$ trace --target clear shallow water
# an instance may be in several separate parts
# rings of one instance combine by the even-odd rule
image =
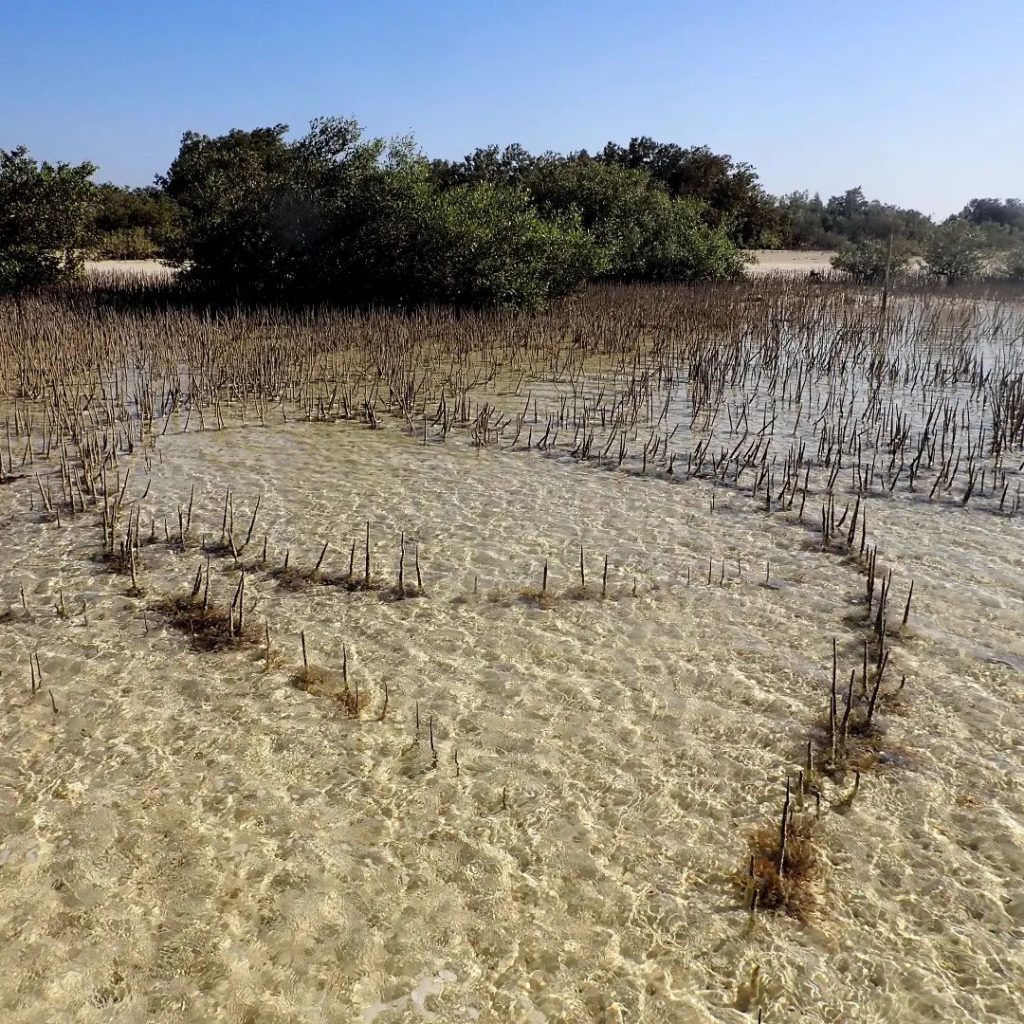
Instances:
[[[254,617],[270,622],[278,663],[264,673],[260,650],[207,654],[141,612],[152,596],[189,588],[200,553],[143,548],[145,599],[125,598],[126,583],[89,561],[100,541],[92,515],[40,526],[28,512],[28,479],[0,489],[2,601],[17,610],[22,582],[33,617],[0,623],[4,690],[0,920],[6,1020],[489,1021],[748,1021],[761,1004],[769,1021],[1012,1021],[1020,1006],[1024,928],[1024,802],[1021,791],[1021,528],[1018,521],[901,498],[869,500],[869,529],[895,573],[897,605],[916,580],[911,632],[893,652],[896,671],[908,675],[905,705],[887,724],[910,767],[869,776],[845,814],[825,801],[819,910],[809,923],[759,916],[751,928],[734,885],[751,828],[776,814],[786,773],[798,770],[808,729],[826,708],[832,636],[848,666],[856,663],[860,633],[848,620],[863,577],[785,515],[766,516],[743,494],[709,484],[641,478],[526,452],[419,443],[396,430],[296,423],[162,436],[150,474],[139,465],[128,495],[170,526],[195,483],[194,530],[218,539],[225,486],[234,491],[237,533],[261,493],[257,538],[267,532],[270,561],[311,565],[330,540],[325,566],[341,570],[369,518],[378,570],[394,573],[400,530],[419,544],[427,597],[394,603],[321,586],[292,594],[257,572],[247,582]],[[338,665],[342,644],[371,704],[359,722],[290,685],[304,628],[314,662]],[[609,555],[609,598],[537,608],[516,599],[548,563],[556,594],[576,584],[581,543],[593,588]],[[237,578],[228,559],[214,561],[213,594],[229,600]],[[29,654],[36,651],[58,715],[43,692],[29,700]],[[437,764],[430,753],[427,722],[433,715]],[[52,612],[62,586],[68,619]],[[774,588],[760,585],[769,559]],[[388,682],[388,715],[377,721]]]

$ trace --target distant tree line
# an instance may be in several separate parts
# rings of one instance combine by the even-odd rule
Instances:
[[[92,164],[37,164],[24,149],[0,153],[0,292],[35,287],[75,275],[85,255],[113,258],[161,258],[181,268],[180,282],[215,297],[232,300],[410,306],[432,303],[471,306],[537,307],[592,280],[689,282],[726,279],[742,273],[744,247],[839,249],[836,266],[866,281],[900,270],[913,253],[950,281],[974,275],[988,252],[1004,250],[1006,274],[1024,270],[1024,202],[977,198],[942,226],[920,212],[868,200],[859,187],[827,200],[799,192],[776,198],[765,192],[753,167],[701,146],[686,148],[638,136],[624,146],[609,142],[599,153],[532,154],[519,145],[480,148],[458,161],[426,159],[408,139],[366,139],[353,119],[327,118],[314,121],[305,135],[290,139],[286,125],[228,132],[216,138],[187,132],[171,167],[148,188],[95,184]]]
[[[816,194],[811,196],[806,192],[794,192],[777,199],[780,238],[784,248],[838,249],[847,244],[887,239],[890,234],[905,241],[918,243],[926,239],[934,226],[930,218],[918,211],[867,199],[859,186],[824,201]]]
[[[109,259],[150,259],[159,257],[168,249],[175,235],[176,225],[176,206],[164,190],[156,186],[129,189],[104,182],[96,187],[92,231],[93,237],[91,247],[98,257]]]

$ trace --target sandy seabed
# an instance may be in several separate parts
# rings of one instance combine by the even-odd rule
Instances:
[[[286,424],[162,437],[145,505],[170,517],[196,484],[196,522],[213,537],[219,530],[224,486],[233,488],[241,523],[259,493],[272,556],[311,565],[325,539],[336,569],[370,518],[374,563],[393,574],[400,531],[419,546],[426,596],[394,602],[320,586],[294,594],[253,573],[252,616],[270,622],[277,662],[265,672],[262,652],[195,652],[90,561],[97,532],[82,516],[62,528],[31,522],[23,480],[1,491],[3,597],[16,616],[0,626],[4,657],[0,903],[3,1020],[162,1021],[745,1021],[761,1005],[774,1021],[1012,1021],[1020,1010],[1024,851],[1021,797],[1021,544],[1002,567],[972,558],[969,528],[958,565],[939,564],[929,543],[905,536],[927,627],[909,640],[905,661],[943,723],[909,715],[898,724],[913,770],[872,776],[847,812],[829,814],[820,913],[806,924],[783,917],[748,919],[733,879],[745,856],[745,835],[778,805],[779,765],[793,758],[793,728],[821,710],[832,637],[860,580],[808,546],[803,530],[762,517],[738,494],[710,505],[707,489],[584,469],[556,458],[420,444],[394,430],[368,431],[349,425]],[[303,628],[315,663],[338,666],[343,644],[369,703],[358,721],[290,685]],[[575,585],[580,542],[597,588],[605,552],[611,560],[607,600],[564,600],[545,610],[516,599],[549,558],[553,594]],[[153,592],[187,588],[201,554],[144,548],[144,587]],[[230,558],[213,563],[213,595],[228,599],[236,583]],[[37,652],[46,692],[29,697],[29,655]],[[909,528],[893,507],[882,532]],[[17,615],[23,584],[30,615]],[[55,617],[60,587],[68,616]]]
[[[851,556],[823,549],[814,511],[802,523],[795,508],[768,513],[744,490],[648,469],[636,455],[620,469],[505,442],[480,449],[457,429],[443,443],[382,417],[383,430],[354,421],[307,422],[274,406],[262,425],[173,413],[159,426],[151,445],[120,456],[125,508],[139,508],[139,594],[98,560],[101,533],[94,510],[63,517],[39,514],[44,466],[5,459],[15,478],[0,486],[0,1021],[225,1022],[225,1024],[1020,1021],[1024,1003],[1024,527],[1020,515],[999,515],[993,489],[967,503],[893,487],[865,498],[871,540],[893,574],[893,678],[907,679],[899,698],[884,704],[880,761],[855,790],[851,772],[820,778],[819,869],[804,920],[743,907],[748,840],[758,827],[778,820],[786,776],[797,778],[805,744],[827,707],[833,638],[845,671],[861,662],[864,574]],[[244,609],[256,643],[207,652],[154,610],[161,598],[188,592],[209,548],[220,543],[226,490],[232,491],[234,537],[241,546],[259,497],[254,536],[237,558],[247,568]],[[419,560],[424,594],[395,601],[390,592],[283,586],[274,569],[359,573],[368,521],[373,575],[394,584],[404,535],[407,585]],[[302,632],[309,662],[337,673],[345,661],[361,712],[294,686]],[[811,431],[836,394],[826,372],[805,388],[807,407],[774,402],[779,438]],[[229,603],[240,578],[234,557],[209,552],[210,598]],[[897,372],[870,401],[922,414]],[[524,409],[519,384],[481,385],[480,402]],[[693,445],[689,407],[666,405],[674,446]],[[889,354],[893,365],[932,365],[912,334]],[[1007,364],[1020,338],[999,340],[1000,313],[983,359]],[[548,410],[569,401],[560,382],[535,382],[532,394]],[[192,530],[184,551],[173,540],[194,488]],[[850,418],[868,391],[851,376]],[[981,391],[964,397],[957,416],[985,404]],[[913,607],[906,630],[898,627],[911,579]],[[765,408],[750,404],[751,430],[769,421]]]

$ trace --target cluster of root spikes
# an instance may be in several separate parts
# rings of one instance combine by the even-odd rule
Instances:
[[[527,586],[520,589],[518,596],[521,601],[545,609],[555,607],[563,598],[575,601],[596,600],[606,600],[609,595],[608,587],[609,559],[608,555],[604,556],[600,587],[589,585],[587,580],[585,548],[581,545],[579,550],[578,583],[562,593],[558,593],[549,588],[549,562],[545,560],[542,568],[540,586]],[[633,588],[633,596],[637,596],[637,585],[634,579]]]
[[[231,555],[236,565],[240,564],[240,557],[251,543],[262,501],[262,494],[257,495],[244,538],[240,543],[235,541],[234,516],[234,496],[229,487],[225,493],[220,536],[218,541],[210,542],[204,537],[202,541],[202,550],[213,557],[221,557]],[[187,510],[183,518],[181,506],[178,507],[179,532],[181,545],[184,550],[191,526],[194,487]]]
[[[188,634],[197,649],[211,651],[242,646],[258,645],[266,634],[246,615],[245,600],[245,573],[241,572],[230,604],[218,603],[211,595],[210,559],[198,566],[191,590],[176,596],[165,597],[150,605],[150,609],[175,628]]]
[[[821,869],[816,833],[820,812],[820,795],[810,790],[802,772],[796,793],[792,791],[791,778],[787,777],[783,804],[778,820],[758,826],[750,836],[750,850],[746,870],[740,880],[744,893],[744,905],[752,917],[760,910],[779,911],[805,921],[815,907],[817,898],[816,887]],[[813,811],[809,799],[812,794],[814,798]]]
[[[118,528],[130,474],[130,469],[125,475],[123,485],[112,500],[103,499],[102,529],[103,542],[99,558],[111,572],[129,576],[131,583],[129,594],[136,597],[144,596],[138,574],[141,564],[140,504],[136,503],[128,509],[124,537],[119,537]]]
[[[310,663],[307,651],[306,633],[300,633],[302,660],[302,667],[292,675],[292,685],[297,689],[315,696],[327,698],[337,703],[347,717],[358,719],[370,703],[366,690],[361,690],[358,680],[349,681],[348,647],[343,644],[340,670]],[[382,722],[387,713],[388,701],[388,690],[385,684],[383,702],[379,717]]]
[[[827,715],[817,723],[808,742],[808,756],[809,764],[813,747],[817,745],[816,768],[833,777],[841,777],[850,767],[862,772],[878,765],[897,766],[904,761],[903,755],[887,741],[887,730],[877,714],[880,708],[897,700],[906,686],[906,676],[902,675],[898,683],[883,691],[883,682],[891,653],[880,643],[877,648],[878,656],[872,665],[870,642],[866,638],[862,642],[862,658],[860,667],[851,670],[845,686],[839,680],[837,643],[833,639],[833,660]]]
[[[360,574],[357,570],[356,558],[357,552],[356,541],[351,541],[347,570],[334,570],[323,567],[330,546],[328,541],[322,545],[319,556],[311,568],[291,564],[290,550],[286,550],[283,565],[270,573],[282,588],[294,591],[304,590],[311,585],[334,587],[353,592],[378,592],[383,600],[394,601],[425,596],[420,564],[418,543],[413,545],[410,559],[410,544],[401,532],[396,573],[393,583],[389,585],[382,579],[374,575],[371,556],[371,524],[366,522]]]
[[[753,916],[758,909],[781,911],[804,921],[816,906],[816,883],[820,876],[821,864],[817,844],[822,792],[818,782],[824,776],[841,783],[851,769],[854,776],[852,789],[832,807],[836,812],[846,812],[860,791],[862,772],[884,766],[897,767],[905,763],[905,757],[888,741],[877,711],[885,704],[896,704],[907,682],[904,674],[897,685],[883,686],[891,653],[887,643],[887,609],[892,587],[891,570],[878,585],[877,547],[871,547],[865,560],[867,614],[863,621],[870,633],[862,639],[860,666],[851,670],[845,686],[840,683],[838,641],[832,639],[832,666],[827,715],[815,725],[806,743],[805,766],[800,772],[795,798],[788,777],[780,820],[760,826],[751,836],[751,850],[743,882],[746,907]],[[907,627],[913,593],[912,581],[903,609],[900,631]],[[874,603],[876,586],[879,590],[877,610]],[[814,814],[810,814],[809,801],[813,796]]]

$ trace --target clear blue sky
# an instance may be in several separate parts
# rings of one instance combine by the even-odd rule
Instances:
[[[458,157],[481,144],[519,142],[532,150],[593,148],[641,134],[686,145],[705,144],[755,165],[769,191],[817,190],[827,197],[859,183],[868,195],[945,216],[974,196],[1024,196],[1024,0],[815,0],[619,0],[373,2],[222,0],[0,0],[4,87],[0,91],[0,149],[25,144],[39,159],[93,159],[103,180],[145,185],[172,160],[185,129],[212,133],[285,121],[298,131],[318,114],[355,115],[373,136],[412,133],[428,155]]]

